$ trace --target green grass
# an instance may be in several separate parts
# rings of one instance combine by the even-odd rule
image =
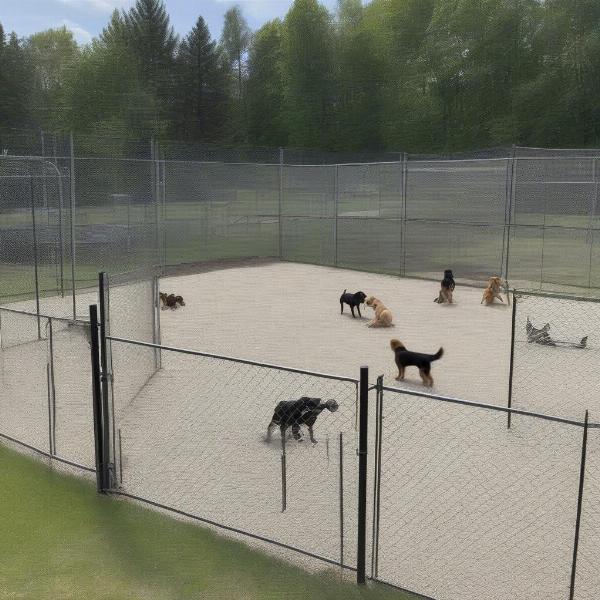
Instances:
[[[311,599],[336,600],[410,600],[411,596],[381,586],[360,588],[351,583],[340,583],[337,571],[314,575],[195,525],[176,520],[125,501],[98,495],[90,482],[56,473],[41,463],[0,446],[0,595],[0,599],[63,600],[140,600],[144,599],[169,600],[286,600]]]

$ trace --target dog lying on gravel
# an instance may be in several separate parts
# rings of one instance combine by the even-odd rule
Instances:
[[[174,310],[181,306],[186,306],[182,296],[177,296],[173,294],[168,295],[163,292],[159,293],[161,304],[161,310],[165,310],[169,309]]]

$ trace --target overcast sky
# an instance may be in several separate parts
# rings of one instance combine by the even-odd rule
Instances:
[[[78,42],[86,43],[99,34],[115,8],[129,8],[136,0],[0,0],[0,20],[6,32],[16,31],[20,38],[36,32],[65,25],[72,30]],[[165,4],[176,32],[181,35],[187,34],[200,14],[207,22],[213,37],[219,38],[225,11],[236,4],[240,6],[251,28],[256,29],[268,20],[285,15],[294,0],[165,0]],[[338,0],[320,0],[331,10],[336,6]]]

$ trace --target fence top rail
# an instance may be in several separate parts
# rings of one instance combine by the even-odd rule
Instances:
[[[331,379],[353,383],[358,385],[359,381],[358,379],[342,376],[327,374],[289,367],[234,357],[168,346],[122,338],[107,335],[106,339],[116,342],[157,349],[177,353],[229,361],[244,364],[301,374],[327,379]]]
[[[420,398],[452,404],[456,404],[476,408],[480,408],[497,412],[516,414],[579,427],[585,427],[585,422],[576,420],[519,409],[495,405],[462,399],[406,389],[382,386],[382,390],[403,395],[407,395]],[[588,428],[600,428],[600,423],[589,423]]]
[[[590,296],[580,296],[567,293],[553,292],[546,292],[542,290],[524,290],[515,288],[512,293],[517,296],[531,296],[563,300],[570,300],[582,302],[600,303],[600,297]],[[597,289],[596,287],[591,289]]]
[[[65,322],[84,325],[90,325],[88,320],[69,317],[60,317],[48,315],[45,314],[16,309],[0,306],[0,312],[6,312],[24,315],[33,317]]]

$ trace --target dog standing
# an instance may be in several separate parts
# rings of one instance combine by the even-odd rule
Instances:
[[[362,316],[360,310],[360,304],[364,303],[367,295],[360,291],[353,294],[351,293],[347,293],[347,290],[344,291],[340,298],[340,303],[341,313],[343,315],[344,303],[349,304],[353,318],[355,319],[354,308],[357,308],[360,319]]]
[[[332,412],[338,411],[339,405],[335,400],[328,400],[322,404],[321,398],[313,398],[304,396],[296,400],[279,402],[276,406],[271,420],[267,428],[266,442],[271,442],[272,427],[279,426],[282,440],[283,440],[287,429],[291,427],[293,438],[298,441],[302,441],[300,429],[302,425],[308,425],[310,441],[317,444],[313,434],[313,428],[319,414],[326,409]]]
[[[444,271],[444,277],[441,282],[440,291],[437,298],[434,299],[434,302],[441,304],[445,302],[452,304],[453,302],[453,292],[455,288],[455,283],[452,270],[448,269]]]
[[[500,293],[502,282],[501,277],[495,276],[488,279],[488,285],[485,289],[482,297],[481,304],[491,305],[495,299],[499,299],[503,304],[504,302]]]
[[[378,299],[372,296],[371,296],[366,300],[366,304],[374,309],[376,317],[367,324],[368,327],[389,327],[393,325],[393,317],[391,311]]]
[[[395,355],[395,360],[399,373],[396,380],[404,380],[406,366],[416,366],[419,370],[420,375],[424,385],[428,387],[433,386],[433,379],[431,375],[431,363],[440,359],[443,355],[444,351],[442,347],[433,355],[414,352],[407,350],[403,343],[396,339],[392,339],[389,344]]]

